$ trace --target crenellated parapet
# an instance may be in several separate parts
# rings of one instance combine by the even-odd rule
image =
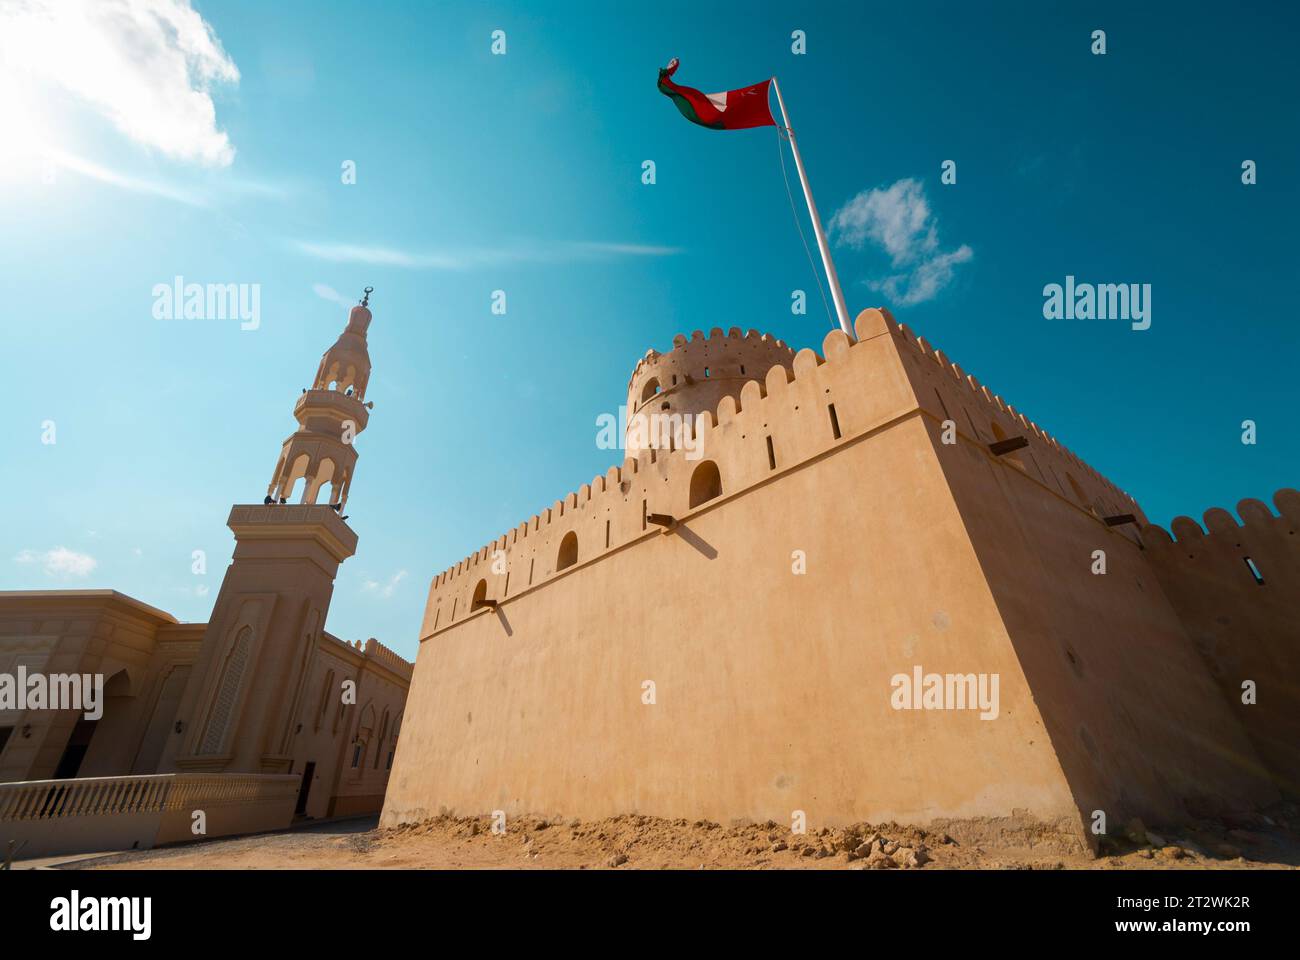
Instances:
[[[1296,536],[1300,525],[1300,492],[1290,488],[1277,490],[1273,498],[1276,514],[1262,501],[1252,498],[1242,499],[1235,508],[1240,521],[1224,508],[1212,507],[1203,513],[1203,526],[1190,516],[1178,516],[1170,522],[1171,533],[1156,525],[1143,527],[1144,540],[1154,558],[1174,569],[1214,571],[1229,582],[1236,581],[1243,585],[1259,586],[1282,583],[1293,585],[1300,597],[1300,539]]]
[[[966,440],[982,445],[1021,434],[1031,441],[1012,461],[1015,468],[1098,519],[1127,512],[1144,521],[1137,503],[1033,423],[879,308],[858,315],[855,341],[838,329],[825,335],[821,353],[806,348],[794,353],[782,341],[737,329],[677,337],[669,354],[648,353],[638,364],[630,383],[630,395],[639,395],[651,378],[667,376],[668,389],[685,386],[684,374],[707,358],[709,378],[729,385],[715,405],[692,411],[701,417],[673,448],[628,449],[628,458],[437,575],[431,585],[421,638],[426,638],[486,606],[509,599],[612,552],[669,529],[655,522],[655,516],[680,521],[717,506],[754,485],[811,463],[840,445],[853,443],[918,412],[940,422],[951,419]],[[710,471],[716,472],[716,490],[709,488]]]
[[[1241,519],[1240,524],[1227,509],[1216,507],[1209,508],[1203,515],[1204,527],[1194,519],[1185,515],[1176,517],[1171,523],[1172,535],[1157,525],[1149,525],[1144,530],[1156,544],[1170,544],[1176,542],[1192,549],[1201,545],[1207,536],[1239,539],[1244,527],[1253,532],[1262,531],[1292,535],[1300,524],[1300,492],[1290,488],[1282,488],[1275,493],[1273,499],[1278,515],[1274,514],[1264,502],[1249,497],[1238,502],[1236,510]]]
[[[1132,514],[1140,524],[1146,520],[1137,502],[1066,446],[947,357],[943,352],[913,333],[906,325],[894,325],[894,335],[905,348],[911,368],[922,376],[916,387],[919,404],[939,421],[951,421],[958,433],[983,446],[1019,437],[1029,440],[1029,445],[1003,459],[1098,518]]]

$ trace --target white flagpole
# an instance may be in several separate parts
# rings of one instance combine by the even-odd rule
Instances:
[[[772,84],[776,92],[784,126],[789,139],[825,270],[827,275],[839,322],[841,328],[851,339],[855,339],[847,308],[825,234],[817,211],[807,176],[794,133],[790,126],[778,80],[773,76]]]

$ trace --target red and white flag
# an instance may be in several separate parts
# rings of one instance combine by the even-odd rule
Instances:
[[[776,124],[771,114],[769,103],[770,79],[750,86],[718,93],[705,94],[696,89],[678,85],[670,79],[679,67],[679,59],[673,58],[667,66],[659,70],[658,90],[672,100],[682,114],[690,121],[711,129],[725,130],[744,129]]]

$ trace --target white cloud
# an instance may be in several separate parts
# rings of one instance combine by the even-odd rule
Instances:
[[[187,0],[13,0],[0,6],[0,64],[70,93],[103,114],[127,137],[174,159],[214,166],[229,166],[235,153],[227,134],[218,128],[211,89],[222,84],[238,84],[239,71],[213,31]]]
[[[945,253],[939,246],[937,221],[930,208],[923,184],[909,177],[884,188],[875,188],[861,192],[833,215],[828,226],[839,244],[859,251],[872,243],[889,255],[896,273],[868,281],[870,288],[883,292],[899,305],[910,305],[932,299],[952,281],[956,265],[971,260],[974,252],[966,244]]]
[[[207,201],[191,192],[160,181],[143,179],[128,176],[63,150],[53,147],[45,147],[42,152],[45,158],[52,166],[78,174],[105,184],[132,192],[160,197],[195,207],[207,207]]]
[[[312,288],[314,293],[320,298],[326,301],[335,303],[345,307],[351,307],[352,301],[346,299],[340,293],[330,286],[322,283],[315,283]]]
[[[382,583],[373,579],[363,579],[362,588],[363,592],[369,593],[384,599],[392,598],[399,583],[407,577],[408,573],[404,568],[396,572],[386,581]]]
[[[15,562],[26,565],[41,564],[45,573],[50,576],[61,577],[86,577],[98,566],[97,560],[88,554],[80,553],[60,546],[44,552],[27,549],[21,550],[14,558]]]
[[[963,245],[956,250],[938,254],[922,261],[907,273],[897,274],[868,282],[871,289],[885,293],[893,302],[904,306],[927,301],[933,298],[953,280],[955,265],[969,261],[974,256],[970,246]]]
[[[663,246],[621,243],[585,242],[528,243],[488,248],[457,247],[452,251],[411,251],[381,246],[290,240],[290,246],[298,252],[317,259],[337,263],[353,263],[421,270],[459,271],[516,263],[556,263],[583,260],[601,260],[619,257],[646,257],[669,256],[679,253],[679,248]]]

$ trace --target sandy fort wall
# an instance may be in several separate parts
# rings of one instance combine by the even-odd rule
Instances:
[[[1193,645],[1143,546],[1154,528],[1141,526],[1142,511],[1135,501],[903,326],[893,331],[929,426],[931,439],[983,570],[1081,812],[1103,810],[1112,824],[1137,816],[1149,822],[1172,822],[1225,807],[1257,806],[1277,799],[1258,754],[1233,717]],[[995,455],[989,444],[1020,436],[1029,444],[1010,454]],[[955,443],[943,443],[943,420],[955,421]],[[1132,514],[1134,522],[1107,525],[1106,518]]]
[[[1300,534],[1300,491],[1283,488],[1272,497],[1279,515],[1258,499],[1244,499],[1237,506],[1240,523],[1224,508],[1212,508],[1204,513],[1205,528],[1189,517],[1177,517],[1171,524],[1173,536],[1156,526],[1143,531],[1148,557],[1191,640],[1205,660],[1230,712],[1242,725],[1281,790],[1293,796],[1300,795]],[[1243,684],[1254,683],[1254,702],[1245,702]]]

